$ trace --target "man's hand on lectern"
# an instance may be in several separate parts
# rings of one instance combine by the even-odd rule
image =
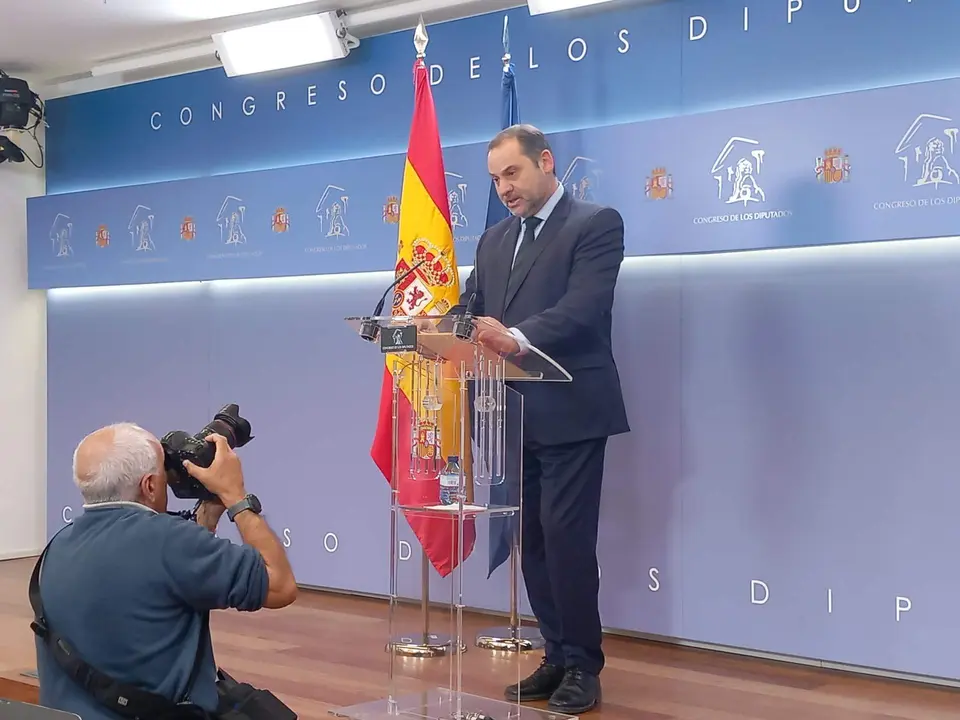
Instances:
[[[521,348],[517,340],[502,323],[492,318],[486,317],[480,317],[476,319],[477,325],[477,341],[481,344],[500,353],[513,354],[520,352]]]

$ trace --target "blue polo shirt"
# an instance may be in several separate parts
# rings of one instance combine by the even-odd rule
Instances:
[[[46,555],[40,578],[40,593],[50,627],[66,638],[87,662],[118,681],[134,685],[177,701],[183,698],[200,642],[204,646],[201,665],[190,700],[211,711],[217,707],[216,668],[209,632],[202,634],[200,610],[235,608],[242,611],[260,610],[267,597],[268,577],[261,554],[251,546],[234,544],[187,519],[155,512],[137,503],[110,503],[86,507],[85,512],[57,534]],[[116,720],[119,716],[103,707],[62,671],[40,640],[36,642],[41,705],[78,714],[84,720]]]

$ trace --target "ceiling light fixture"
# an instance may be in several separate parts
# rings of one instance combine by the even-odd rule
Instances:
[[[231,77],[309,65],[344,58],[351,50],[359,45],[359,41],[348,32],[339,13],[331,11],[272,22],[214,34],[212,38],[226,74]]]
[[[531,15],[537,15],[580,8],[600,4],[611,0],[527,0],[528,8]]]

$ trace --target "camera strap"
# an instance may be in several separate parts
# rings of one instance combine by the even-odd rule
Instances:
[[[211,714],[187,700],[198,676],[209,624],[209,612],[203,612],[198,646],[187,688],[180,702],[175,702],[165,697],[115,680],[87,663],[65,638],[54,631],[47,622],[40,594],[40,582],[41,567],[51,543],[52,538],[41,554],[33,570],[29,586],[29,600],[34,613],[31,629],[43,642],[57,663],[66,674],[100,703],[122,717],[132,720],[155,720],[159,718],[208,718]]]

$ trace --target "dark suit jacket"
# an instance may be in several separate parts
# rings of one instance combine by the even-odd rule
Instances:
[[[461,313],[474,292],[473,315],[493,317],[509,328],[517,327],[532,344],[563,367],[573,378],[572,382],[519,382],[510,384],[524,396],[524,442],[553,445],[611,436],[629,431],[617,367],[614,360],[611,341],[612,309],[616,282],[624,254],[624,227],[620,214],[611,208],[576,200],[566,191],[541,229],[529,261],[513,271],[523,273],[522,283],[508,296],[507,288],[521,220],[512,216],[485,231],[479,241],[474,268],[466,283],[458,305],[450,314]]]

